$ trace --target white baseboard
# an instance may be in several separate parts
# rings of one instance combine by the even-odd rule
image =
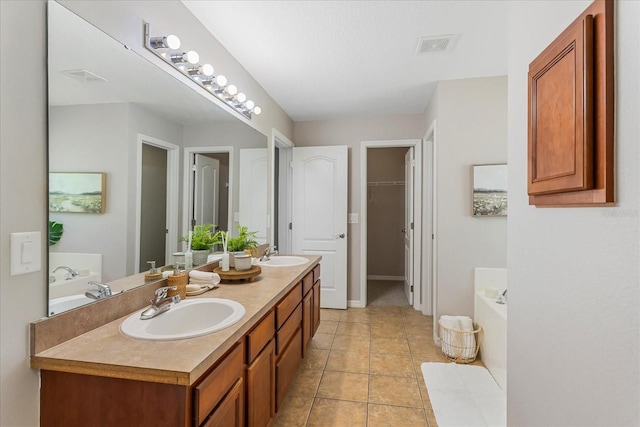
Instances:
[[[348,300],[347,302],[347,306],[350,307],[364,308],[366,306],[364,305],[363,305],[361,300]]]
[[[376,275],[368,275],[366,280],[370,280],[391,281],[403,281],[405,277],[401,276],[396,276]]]

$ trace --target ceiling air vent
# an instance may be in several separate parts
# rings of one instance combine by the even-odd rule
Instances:
[[[419,55],[428,53],[439,52],[448,52],[452,51],[456,40],[458,35],[453,34],[449,35],[444,35],[436,36],[422,37],[418,40],[418,44],[416,54]]]
[[[60,72],[63,74],[85,83],[102,82],[106,82],[108,80],[96,74],[85,69],[75,69],[73,70],[67,70]]]

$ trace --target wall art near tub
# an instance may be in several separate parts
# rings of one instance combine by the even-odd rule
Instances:
[[[492,165],[473,165],[473,216],[506,216],[508,211],[507,182],[507,164],[494,164]]]
[[[49,174],[49,212],[56,212],[79,213],[105,213],[106,182],[106,173],[101,173],[53,172]]]

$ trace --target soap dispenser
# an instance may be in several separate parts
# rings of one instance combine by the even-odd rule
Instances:
[[[155,265],[155,261],[147,261],[148,264],[150,264],[150,269],[149,271],[145,273],[145,282],[149,282],[162,279],[162,272],[157,269]]]
[[[180,295],[181,300],[186,298],[186,287],[188,283],[188,276],[184,268],[184,263],[177,263],[174,270],[172,275],[171,273],[167,278],[168,281],[167,286],[171,287],[175,285],[177,289],[174,291],[172,290],[168,291],[168,296]]]

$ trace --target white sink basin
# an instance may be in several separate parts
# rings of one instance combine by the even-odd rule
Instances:
[[[82,294],[80,295],[74,295],[56,298],[49,300],[49,316],[55,315],[90,303],[95,302],[95,300],[86,297],[86,296]]]
[[[140,319],[141,310],[131,315],[121,324],[120,329],[123,334],[134,338],[152,340],[173,340],[190,338],[204,335],[224,329],[238,322],[245,315],[245,308],[240,304],[232,300],[217,298],[200,298],[185,300],[173,305],[169,310],[151,319],[145,320]]]
[[[298,256],[284,255],[276,255],[271,257],[265,261],[260,261],[258,260],[257,264],[261,266],[269,266],[280,267],[295,266],[305,264],[311,261],[306,258]]]

